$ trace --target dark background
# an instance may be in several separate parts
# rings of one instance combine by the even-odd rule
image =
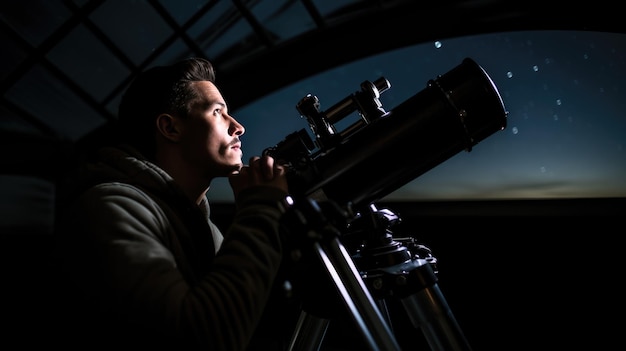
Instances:
[[[119,96],[136,73],[149,67],[190,56],[205,56],[216,64],[219,84],[232,112],[248,129],[243,139],[246,156],[256,154],[306,125],[293,107],[307,92],[318,95],[324,110],[358,89],[360,82],[386,76],[393,86],[380,97],[387,111],[426,87],[427,81],[447,72],[469,56],[484,67],[498,87],[507,108],[507,128],[480,142],[470,153],[461,152],[377,202],[379,208],[388,207],[403,219],[393,233],[413,236],[431,249],[438,260],[439,286],[474,350],[573,348],[604,349],[623,344],[622,236],[626,212],[625,101],[626,39],[621,10],[608,0],[582,4],[538,1],[270,1],[9,1],[0,4],[0,80],[0,141],[5,159],[0,164],[0,231],[2,242],[2,340],[16,348],[62,345],[64,339],[82,337],[63,327],[63,309],[55,295],[54,237],[55,184],[75,153],[99,141],[101,131],[114,119]],[[220,180],[209,193],[215,222],[227,226],[233,206],[228,188]],[[400,309],[394,309],[398,337],[405,349],[427,349],[420,334],[411,327]],[[328,343],[360,349],[358,333],[346,321],[332,324]],[[410,159],[410,150],[398,150]]]

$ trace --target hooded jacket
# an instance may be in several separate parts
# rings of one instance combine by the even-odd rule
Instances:
[[[263,313],[279,269],[282,253],[280,217],[282,202],[287,194],[274,187],[259,187],[243,191],[236,201],[236,211],[232,224],[223,234],[211,220],[208,201],[198,206],[186,197],[180,188],[167,173],[130,148],[107,147],[100,151],[96,161],[80,169],[69,183],[68,206],[63,208],[57,230],[63,278],[68,280],[61,293],[63,319],[70,322],[61,334],[66,349],[111,349],[242,350],[246,349]]]

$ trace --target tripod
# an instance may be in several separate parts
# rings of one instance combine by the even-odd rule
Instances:
[[[319,262],[331,280],[337,293],[347,308],[353,321],[358,328],[371,350],[401,350],[391,328],[391,318],[386,307],[386,298],[396,298],[400,300],[414,327],[421,329],[431,349],[437,351],[466,351],[471,350],[442,293],[437,285],[436,260],[425,246],[416,244],[412,239],[394,239],[390,227],[401,219],[389,210],[378,210],[373,204],[369,205],[367,216],[355,215],[331,201],[319,202],[307,198],[294,204],[286,211],[288,227],[305,234],[296,237],[299,241],[295,247],[303,248],[306,244],[310,249],[309,254]],[[313,314],[304,307],[301,313],[289,346],[289,351],[307,351],[319,350],[330,322],[328,317]],[[344,246],[344,242],[351,243],[352,253]]]

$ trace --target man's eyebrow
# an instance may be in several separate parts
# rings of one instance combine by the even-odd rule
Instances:
[[[203,104],[204,108],[208,109],[210,108],[214,108],[216,104],[217,105],[221,108],[223,109],[226,108],[226,104],[224,102],[214,101],[205,101]]]

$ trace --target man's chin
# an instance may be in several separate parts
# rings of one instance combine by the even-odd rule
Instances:
[[[235,164],[230,167],[227,175],[235,174],[239,172],[243,166],[243,162],[240,162]]]
[[[239,173],[239,172],[243,166],[243,163],[242,163],[232,168],[231,173],[231,174],[234,173]]]

